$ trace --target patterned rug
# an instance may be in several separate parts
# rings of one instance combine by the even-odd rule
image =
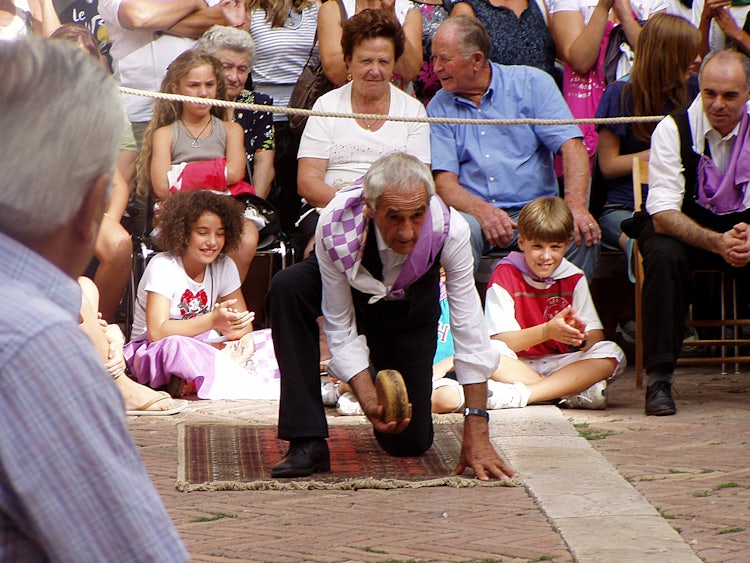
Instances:
[[[247,425],[228,423],[185,423],[178,426],[178,491],[317,489],[408,488],[435,486],[466,487],[484,485],[499,486],[514,486],[520,483],[515,480],[481,482],[472,478],[450,476],[457,463],[461,447],[462,423],[435,424],[435,437],[433,445],[423,456],[408,458],[395,457],[383,452],[375,439],[370,425],[330,426],[331,472],[294,480],[275,480],[270,478],[271,468],[283,457],[288,442],[276,439],[277,427]]]

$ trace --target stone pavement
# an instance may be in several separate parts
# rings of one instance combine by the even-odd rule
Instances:
[[[677,416],[656,418],[643,416],[643,390],[636,390],[631,369],[610,387],[610,407],[605,411],[561,410],[551,405],[492,412],[492,441],[519,473],[526,486],[459,489],[443,487],[416,490],[179,492],[175,489],[177,465],[177,425],[188,420],[228,420],[275,423],[277,404],[269,401],[194,401],[186,412],[170,417],[129,417],[129,425],[150,474],[195,561],[344,562],[429,561],[452,562],[532,561],[579,562],[750,562],[750,374],[720,376],[716,367],[680,370],[676,379]],[[332,416],[330,423],[365,423],[364,418]]]

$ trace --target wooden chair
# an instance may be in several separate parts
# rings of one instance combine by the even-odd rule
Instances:
[[[700,328],[718,328],[721,332],[721,338],[690,340],[684,343],[692,347],[717,348],[721,353],[717,356],[682,357],[677,360],[677,365],[698,365],[721,364],[721,374],[727,374],[727,364],[734,364],[734,373],[739,374],[739,363],[750,363],[750,356],[740,355],[740,347],[750,345],[750,339],[742,339],[742,327],[750,325],[750,319],[738,319],[736,283],[735,279],[719,270],[701,270],[692,274],[697,275],[705,274],[719,277],[720,303],[719,319],[698,320],[692,319],[692,306],[685,326]],[[642,292],[644,276],[643,261],[636,241],[633,248],[633,256],[635,279],[636,340],[635,349],[635,365],[636,387],[643,388],[643,333]],[[640,209],[642,205],[642,185],[648,185],[648,162],[634,157],[632,174],[635,209]]]
[[[634,241],[632,258],[635,277],[635,322],[636,326],[635,353],[635,375],[637,388],[642,388],[643,360],[643,329],[642,306],[642,290],[644,277],[643,260],[639,250],[637,241]],[[648,185],[648,162],[634,156],[632,171],[634,206],[635,211],[642,210],[642,185]]]

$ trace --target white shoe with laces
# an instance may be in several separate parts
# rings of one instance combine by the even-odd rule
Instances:
[[[491,410],[509,408],[521,408],[526,406],[530,395],[530,391],[526,385],[520,382],[516,382],[512,384],[488,380],[488,390],[487,409]]]
[[[339,398],[337,404],[337,410],[339,414],[350,416],[353,415],[363,415],[364,413],[355,395],[349,392],[344,392]]]
[[[339,398],[338,385],[330,381],[326,381],[321,384],[321,393],[323,404],[326,406],[336,406],[337,402]]]
[[[561,398],[560,406],[567,408],[587,409],[596,410],[601,410],[607,408],[607,381],[603,380],[598,382],[577,394]]]

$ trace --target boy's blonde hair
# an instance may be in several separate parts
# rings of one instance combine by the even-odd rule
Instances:
[[[567,242],[572,236],[574,223],[572,215],[564,200],[559,197],[542,197],[532,201],[523,207],[519,215],[517,223],[519,235],[527,240],[534,240],[544,242]]]

